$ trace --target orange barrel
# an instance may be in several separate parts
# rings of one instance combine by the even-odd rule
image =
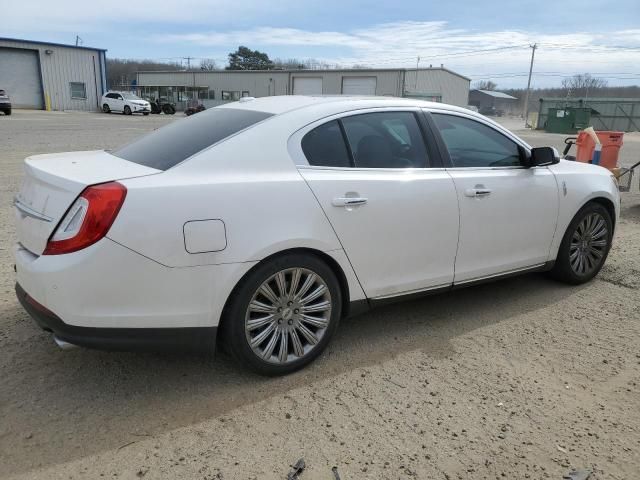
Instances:
[[[606,131],[597,131],[596,133],[602,145],[602,150],[599,165],[604,167],[610,170],[617,167],[619,151],[623,144],[623,138],[624,132]],[[577,150],[576,157],[577,161],[589,163],[592,159],[595,147],[595,143],[591,136],[582,130],[578,135],[576,143]]]

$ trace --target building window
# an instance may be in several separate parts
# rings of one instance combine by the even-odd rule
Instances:
[[[250,96],[250,92],[248,91],[242,91],[242,95],[240,96],[244,97],[248,97]]]
[[[214,100],[215,98],[215,90],[209,90],[209,98],[210,100]]]
[[[70,82],[71,98],[74,99],[81,99],[86,100],[86,92],[85,83],[79,82]]]
[[[223,89],[222,94],[222,100],[232,101],[236,101],[240,99],[241,93],[240,91],[224,91]]]

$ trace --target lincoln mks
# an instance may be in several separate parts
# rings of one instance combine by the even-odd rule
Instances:
[[[48,154],[26,158],[24,182],[15,200],[18,242],[16,246],[17,295],[27,311],[62,347],[73,345],[105,349],[165,348],[176,347],[212,351],[216,344],[223,346],[244,366],[267,375],[287,374],[309,363],[324,350],[342,318],[379,303],[421,293],[432,293],[524,272],[547,271],[557,279],[574,285],[589,281],[600,271],[609,251],[619,211],[619,193],[610,172],[598,166],[561,160],[552,147],[533,148],[506,129],[471,110],[441,104],[393,98],[287,96],[240,100],[176,121],[115,150]]]

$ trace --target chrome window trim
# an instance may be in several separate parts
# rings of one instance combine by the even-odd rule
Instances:
[[[287,145],[288,152],[294,163],[297,168],[314,169],[340,170],[353,171],[383,171],[392,172],[437,170],[429,167],[421,168],[410,167],[406,168],[371,168],[314,166],[309,164],[301,145],[302,138],[310,131],[317,127],[334,120],[347,117],[368,113],[389,112],[412,112],[416,114],[420,114],[424,108],[417,106],[408,106],[404,106],[392,107],[391,106],[381,107],[361,108],[345,111],[327,116],[310,123],[302,127],[290,135]],[[425,143],[425,148],[429,147]],[[445,169],[438,168],[440,171]]]
[[[320,170],[343,171],[347,172],[364,171],[395,173],[404,173],[419,172],[421,173],[426,171],[430,172],[441,171],[446,171],[447,169],[443,167],[427,168],[374,168],[352,167],[337,167],[323,166],[303,165],[299,165],[296,167],[300,170]]]

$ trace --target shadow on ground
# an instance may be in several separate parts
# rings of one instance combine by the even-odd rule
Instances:
[[[379,363],[408,351],[421,349],[433,358],[455,355],[454,339],[487,325],[502,322],[517,322],[518,315],[546,307],[576,293],[579,288],[562,286],[540,275],[530,275],[389,306],[344,321],[327,351],[319,360],[305,370],[283,378],[265,378],[241,371],[227,356],[207,357],[149,354],[108,353],[81,349],[66,352],[58,351],[49,335],[39,331],[17,303],[6,305],[1,314],[7,325],[2,335],[4,345],[0,373],[4,379],[0,395],[0,466],[0,476],[67,461],[121,446],[142,436],[153,435],[222,415],[236,407],[257,402],[341,373]]]

